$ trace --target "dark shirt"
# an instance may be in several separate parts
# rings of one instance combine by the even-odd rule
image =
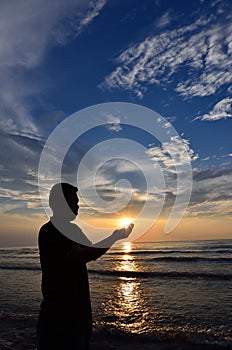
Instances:
[[[65,236],[49,221],[49,222],[42,226],[39,233],[39,247],[42,272],[42,290],[43,300],[41,304],[40,315],[40,321],[45,322],[50,322],[61,325],[70,326],[77,326],[91,323],[92,319],[91,314],[91,305],[90,301],[88,277],[87,273],[86,262],[97,258],[92,253],[83,261],[77,259],[76,263],[67,258],[71,250],[74,248],[84,249],[84,244],[78,244]],[[91,242],[86,238],[80,228],[73,224],[69,223],[67,224],[69,232],[72,231],[81,236],[83,242],[91,246]]]

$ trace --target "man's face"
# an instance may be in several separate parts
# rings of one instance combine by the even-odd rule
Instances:
[[[67,200],[67,202],[72,212],[75,216],[76,217],[78,215],[79,205],[78,206],[79,199],[77,195],[75,194],[77,193],[72,193],[74,194],[68,194],[70,195],[66,198]]]

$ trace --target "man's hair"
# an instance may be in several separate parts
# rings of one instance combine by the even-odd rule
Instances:
[[[65,206],[64,200],[65,200],[67,204],[67,201],[70,194],[74,194],[77,192],[78,188],[70,184],[66,183],[57,183],[51,188],[49,198],[49,205],[51,209],[55,209],[57,206],[59,202],[59,204],[63,203]]]

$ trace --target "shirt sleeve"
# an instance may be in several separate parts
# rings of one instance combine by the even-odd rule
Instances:
[[[100,248],[94,247],[93,243],[88,238],[84,233],[78,225],[72,224],[72,229],[70,226],[69,234],[68,234],[70,239],[75,240],[76,244],[76,245],[72,251],[67,255],[67,259],[71,261],[73,263],[87,263],[93,260],[95,260],[104,254],[105,254],[108,249],[109,248]]]
[[[69,223],[70,224],[65,227],[65,236],[76,243],[77,246],[93,246],[93,243],[89,239],[84,233],[78,225]]]

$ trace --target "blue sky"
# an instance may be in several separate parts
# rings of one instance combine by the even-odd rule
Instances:
[[[1,140],[0,151],[1,164],[0,169],[1,183],[0,204],[2,227],[0,234],[2,244],[19,244],[20,240],[27,245],[33,243],[38,226],[44,219],[39,199],[37,184],[37,174],[40,155],[47,138],[57,125],[72,113],[95,104],[110,102],[130,102],[150,108],[169,120],[188,145],[193,168],[193,193],[185,219],[205,218],[201,235],[208,238],[209,231],[217,223],[213,237],[231,237],[232,171],[231,123],[232,110],[232,6],[230,1],[180,1],[98,0],[92,1],[82,0],[38,1],[0,1],[0,75],[1,79],[0,112]],[[116,130],[102,128],[88,133],[82,137],[82,154],[101,139],[132,136],[144,144],[151,144],[152,140],[146,135],[127,128]],[[161,158],[165,155],[161,148],[155,150],[156,156]],[[130,169],[129,175],[135,179],[137,172]],[[111,166],[110,175],[115,171],[115,167]],[[174,193],[170,187],[168,194]],[[86,214],[94,214],[86,209]],[[113,188],[108,188],[108,195]]]

